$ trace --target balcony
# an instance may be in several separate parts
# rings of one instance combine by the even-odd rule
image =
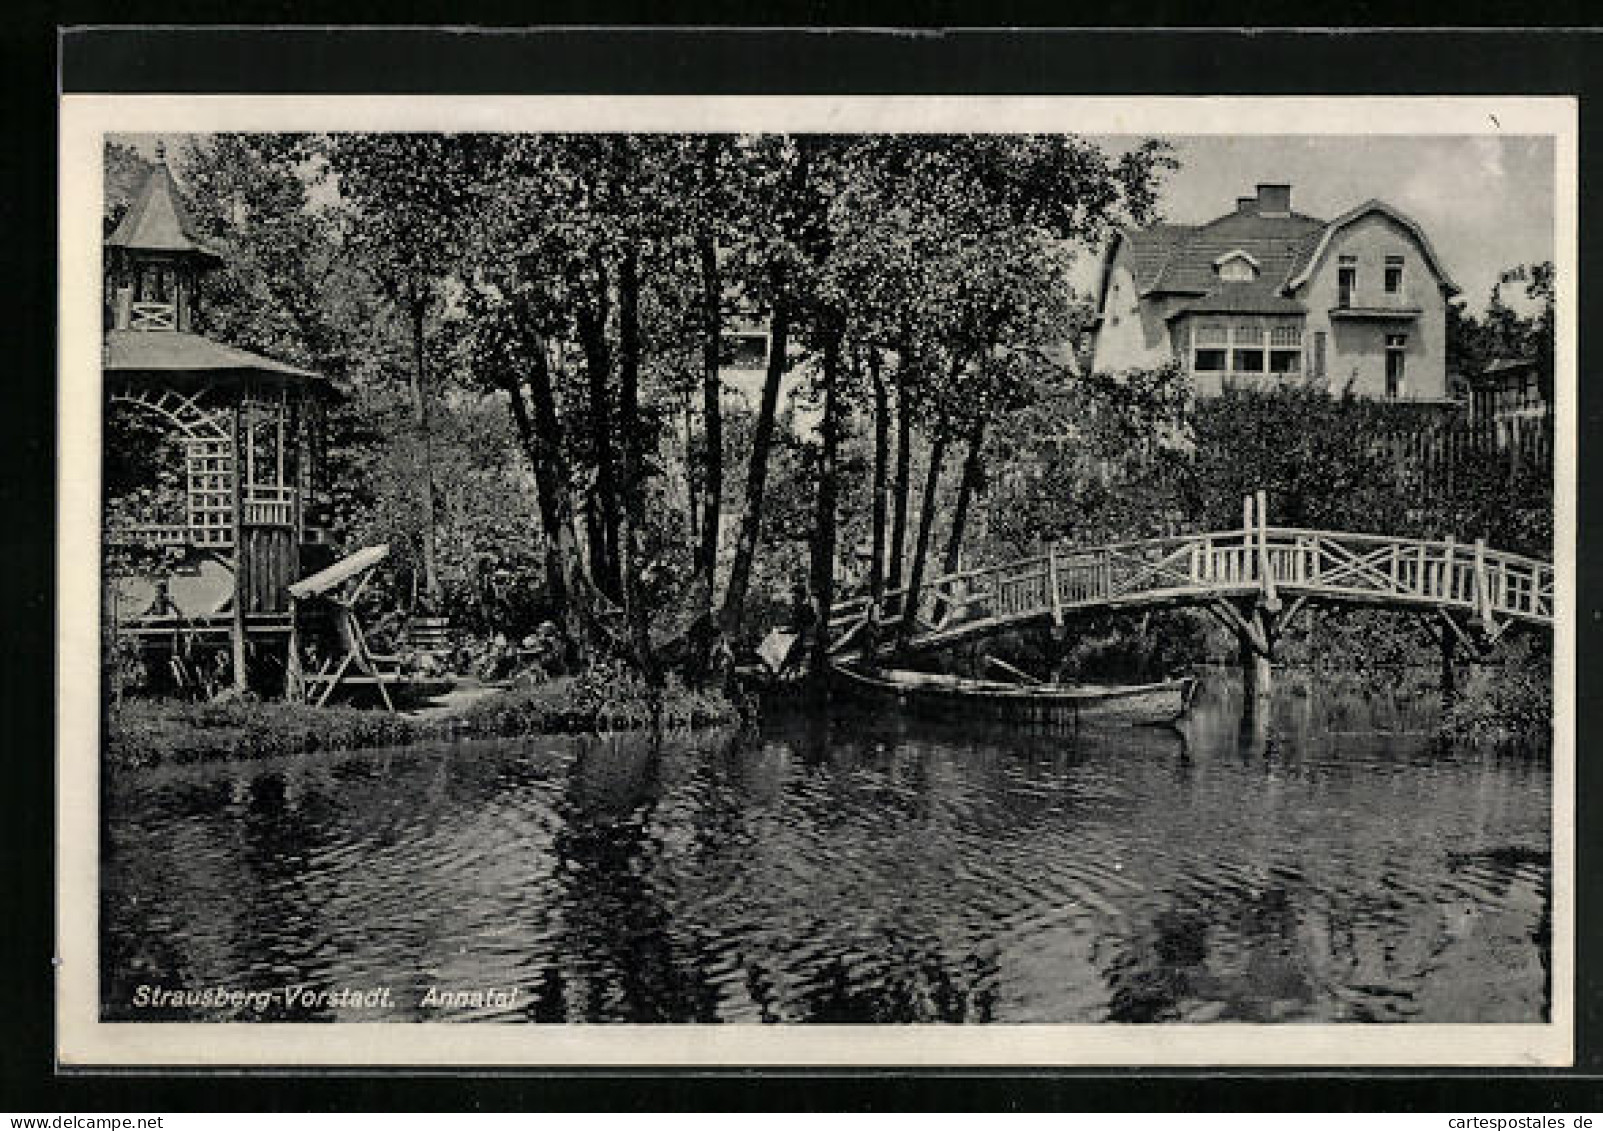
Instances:
[[[1412,321],[1418,319],[1424,311],[1419,307],[1399,303],[1361,304],[1356,302],[1346,305],[1338,305],[1329,309],[1329,317],[1334,320]]]

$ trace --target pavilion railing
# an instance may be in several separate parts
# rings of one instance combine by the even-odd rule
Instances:
[[[131,319],[129,324],[131,329],[144,331],[153,330],[172,330],[176,328],[176,304],[165,302],[133,302],[131,308]]]
[[[246,526],[292,526],[294,516],[294,488],[253,485],[248,488],[243,504],[244,511],[243,518]]]

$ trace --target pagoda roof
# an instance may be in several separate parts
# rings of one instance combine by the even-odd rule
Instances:
[[[170,375],[184,373],[220,378],[230,376],[263,375],[296,380],[317,382],[319,386],[330,387],[322,375],[244,350],[218,343],[190,332],[114,330],[106,333],[103,354],[103,371],[107,374],[160,373]]]
[[[224,257],[206,244],[185,205],[164,157],[148,177],[115,231],[107,240],[107,246],[137,251],[149,251],[192,255],[220,265]]]

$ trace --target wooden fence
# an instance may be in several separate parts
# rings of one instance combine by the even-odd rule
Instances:
[[[1414,498],[1432,498],[1448,495],[1467,480],[1491,474],[1505,481],[1527,471],[1544,471],[1551,476],[1554,445],[1554,423],[1551,413],[1499,420],[1437,422],[1376,435],[1373,450],[1392,467],[1398,487]]]

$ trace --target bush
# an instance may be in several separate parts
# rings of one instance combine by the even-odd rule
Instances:
[[[1486,665],[1476,670],[1444,714],[1441,731],[1449,738],[1500,745],[1544,745],[1551,740],[1553,720],[1553,693],[1550,650],[1547,641],[1527,637],[1509,644],[1501,665]]]

